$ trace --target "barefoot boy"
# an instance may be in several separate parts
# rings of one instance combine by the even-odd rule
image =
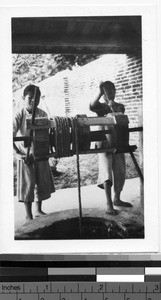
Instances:
[[[48,161],[49,160],[35,161],[32,152],[26,159],[27,152],[27,148],[24,147],[24,142],[17,142],[16,145],[14,143],[14,148],[17,158],[17,192],[19,201],[24,203],[26,215],[26,220],[33,220],[32,203],[35,199],[35,205],[36,209],[35,212],[35,216],[40,216],[45,214],[42,209],[42,201],[51,197],[51,193],[55,191],[54,184],[51,172]],[[47,117],[47,113],[37,107],[40,101],[40,91],[38,87],[34,85],[28,85],[24,90],[23,95],[24,103],[24,107],[15,113],[13,120],[13,134],[14,138],[17,134],[20,136],[29,136],[30,132],[26,126],[26,120],[31,119],[32,115],[33,108],[34,102],[34,95],[36,95],[35,104],[36,106],[35,117]]]
[[[118,206],[131,207],[132,205],[130,203],[121,201],[120,196],[122,190],[124,185],[125,179],[125,158],[124,153],[116,154],[110,154],[106,152],[99,154],[99,166],[98,187],[99,187],[105,190],[105,193],[107,201],[107,214],[111,214],[115,215],[116,211],[114,210],[113,205]],[[115,112],[119,112],[124,113],[125,109],[123,104],[118,103],[114,101],[115,95],[115,86],[110,80],[105,82],[101,83],[98,95],[96,97],[90,104],[90,110],[96,113],[100,117],[106,116],[109,113]],[[114,187],[114,198],[112,203],[111,194],[111,190],[112,184]],[[104,96],[104,102],[100,102],[101,96]]]

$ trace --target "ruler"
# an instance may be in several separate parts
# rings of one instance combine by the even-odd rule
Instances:
[[[137,282],[133,283],[129,282],[54,282],[6,282],[0,283],[0,300],[161,300],[161,282]]]

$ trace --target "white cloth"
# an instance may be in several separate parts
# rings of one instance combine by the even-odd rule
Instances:
[[[23,160],[18,159],[17,162],[17,192],[18,200],[21,202],[31,202],[36,201],[40,201],[45,200],[51,197],[51,193],[55,192],[55,190],[53,178],[50,167],[48,161],[36,161],[32,164],[30,165],[26,165]]]
[[[126,170],[125,161],[125,157],[124,153],[116,154],[110,154],[107,152],[103,153],[101,153],[97,156],[99,156],[99,168],[98,181],[97,183],[100,188],[104,188],[103,185],[104,182],[109,180],[113,186],[116,193],[118,193],[122,191],[125,181]],[[99,117],[106,116],[112,112],[110,108],[107,104],[108,103],[102,103],[98,102],[95,106],[90,105],[90,110],[96,113]],[[115,102],[113,102],[113,112],[120,113],[124,113],[125,109],[123,104]],[[108,148],[113,148],[113,146],[115,139],[114,133],[113,131],[113,135],[107,134],[106,137],[106,144]],[[109,125],[104,127],[100,126],[100,130],[106,129],[106,130],[110,129],[112,130],[113,129],[113,125]],[[101,141],[97,143],[98,148],[101,148],[103,143],[102,141]]]
[[[97,183],[100,188],[104,188],[103,185],[104,182],[108,180],[111,182],[111,186],[113,184],[114,191],[117,193],[121,192],[123,188],[125,181],[125,175],[126,171],[125,164],[125,157],[123,153],[119,154],[112,154],[104,153],[100,153],[99,156],[99,170],[98,181]]]
[[[21,109],[15,112],[13,118],[13,136],[29,136],[31,130],[27,129],[26,122],[27,119],[31,119],[32,115],[32,114],[29,113],[25,108],[21,108]],[[17,148],[22,152],[20,153],[26,154],[27,152],[27,148],[24,147],[24,142],[17,142],[16,144]],[[47,113],[39,108],[36,109],[35,118],[40,117],[47,117]]]
[[[17,162],[17,190],[18,200],[22,202],[33,202],[34,200],[39,201],[43,200],[48,199],[55,190],[53,178],[49,164],[48,160],[40,161],[35,161],[30,165],[26,165],[21,157],[18,157]],[[22,108],[21,110],[15,113],[13,120],[13,136],[19,135],[20,136],[28,136],[30,132],[26,127],[26,119],[31,118],[31,115],[26,109]],[[17,147],[21,152],[24,156],[27,152],[27,148],[25,148],[23,142],[17,142],[16,145]],[[47,113],[37,107],[35,117],[47,117]]]

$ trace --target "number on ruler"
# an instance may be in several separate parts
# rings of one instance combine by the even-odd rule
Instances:
[[[159,289],[159,285],[156,284],[155,286],[155,290],[158,291]]]
[[[98,291],[103,291],[103,284],[100,284]]]

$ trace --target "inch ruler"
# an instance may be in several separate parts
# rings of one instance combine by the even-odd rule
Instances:
[[[114,282],[75,282],[4,282],[0,284],[0,300],[161,300],[161,282],[137,282],[133,283],[129,282],[122,282],[118,283]]]

